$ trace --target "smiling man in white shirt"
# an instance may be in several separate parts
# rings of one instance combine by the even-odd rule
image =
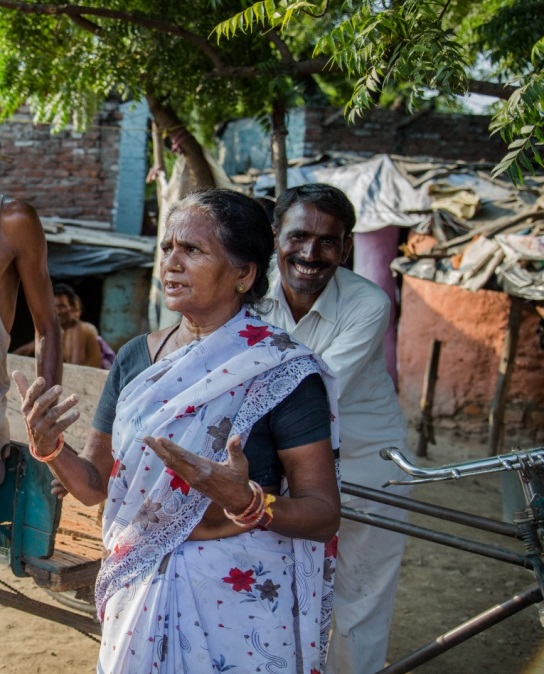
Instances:
[[[382,344],[390,313],[388,297],[377,285],[340,266],[349,254],[355,218],[354,207],[343,192],[329,185],[315,183],[287,189],[279,198],[274,213],[277,267],[272,274],[269,296],[273,305],[265,320],[288,331],[321,356],[338,378],[341,443],[339,447],[343,480],[378,489],[389,479],[406,479],[405,475],[394,463],[380,459],[379,450],[392,445],[406,451],[405,422],[392,381],[387,372]],[[343,518],[340,528],[334,602],[334,624],[326,670],[327,674],[372,674],[384,667],[389,632],[405,540],[405,536]],[[343,504],[349,507],[405,520],[404,511],[363,499],[343,496]],[[400,486],[396,492],[406,496],[409,489]]]

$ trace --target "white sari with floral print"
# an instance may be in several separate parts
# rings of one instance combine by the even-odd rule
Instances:
[[[169,437],[185,448],[216,461],[225,461],[227,437],[238,432],[245,442],[255,421],[281,402],[309,373],[320,372],[325,382],[332,410],[332,444],[338,447],[335,381],[324,362],[281,330],[270,326],[243,310],[221,328],[203,340],[192,343],[151,366],[127,385],[120,395],[112,436],[114,463],[103,520],[103,539],[108,555],[97,578],[96,603],[104,631],[98,666],[99,674],[204,673],[218,671],[312,674],[322,671],[329,629],[334,567],[334,547],[303,539],[290,539],[259,527],[234,537],[210,541],[186,541],[189,534],[202,517],[210,501],[169,470],[141,440],[146,435]]]

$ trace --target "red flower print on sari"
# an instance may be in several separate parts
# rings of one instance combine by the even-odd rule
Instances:
[[[334,535],[325,545],[325,557],[332,557],[336,559],[337,555],[338,539],[338,535]]]
[[[171,469],[167,468],[166,471],[167,474],[173,476],[170,482],[170,486],[173,491],[180,489],[183,495],[187,495],[190,489],[190,487],[187,482],[183,479]]]
[[[195,406],[188,406],[185,411],[175,416],[176,420],[182,418],[187,415],[192,414],[194,414],[196,409]]]
[[[111,477],[115,477],[116,476],[119,469],[120,463],[121,463],[119,459],[116,459],[115,461],[110,475]]]
[[[239,335],[245,339],[247,339],[248,346],[252,346],[272,335],[273,333],[269,331],[267,326],[255,326],[250,324],[246,324],[246,329],[239,332]]]
[[[112,468],[111,472],[110,477],[114,478],[120,475],[121,471],[126,469],[126,466],[122,463],[120,459],[116,459]]]
[[[232,584],[233,588],[237,592],[244,591],[251,591],[251,585],[257,581],[253,576],[253,570],[251,569],[243,571],[238,568],[232,568],[229,572],[229,576],[221,578],[224,582]]]

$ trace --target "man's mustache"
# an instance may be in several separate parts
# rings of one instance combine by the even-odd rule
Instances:
[[[288,259],[289,263],[296,264],[307,267],[313,269],[327,269],[331,265],[321,261],[309,261],[299,257],[295,256],[290,256]]]

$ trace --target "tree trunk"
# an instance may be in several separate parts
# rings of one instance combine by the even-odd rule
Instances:
[[[283,102],[275,101],[273,106],[272,119],[272,134],[271,143],[272,163],[275,175],[275,197],[277,198],[287,187],[287,162],[286,137],[288,132],[285,124],[286,116],[286,111]]]
[[[171,108],[162,104],[159,100],[149,93],[146,97],[152,116],[159,128],[171,138],[173,151],[184,155],[195,187],[203,188],[216,186],[213,174],[205,157],[201,145],[180,120]]]

